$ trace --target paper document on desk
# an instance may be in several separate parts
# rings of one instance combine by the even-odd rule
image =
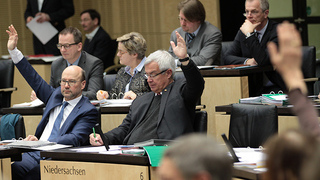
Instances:
[[[56,144],[55,142],[43,141],[29,141],[20,140],[13,142],[6,145],[7,147],[12,148],[16,148],[31,149],[38,148],[44,146],[52,145]]]
[[[261,149],[257,148],[234,148],[234,150],[240,161],[241,162],[236,162],[234,163],[234,167],[238,167],[253,168],[261,168],[265,167],[265,159],[266,159],[265,155]]]
[[[27,22],[27,26],[32,32],[42,43],[43,44],[45,44],[55,36],[58,32],[58,30],[50,23],[46,21],[42,23],[38,23],[37,20],[41,16],[36,16],[36,17],[32,19],[28,24]]]
[[[12,108],[13,107],[39,107],[45,104],[40,100],[38,99],[35,100],[30,102],[28,102],[17,104],[13,104]]]

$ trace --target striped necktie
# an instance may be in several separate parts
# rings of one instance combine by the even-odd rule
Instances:
[[[194,33],[187,33],[188,37],[188,43],[190,43],[195,37]]]

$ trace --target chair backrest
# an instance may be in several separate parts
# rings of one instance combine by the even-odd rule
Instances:
[[[224,41],[226,42],[222,42],[221,44],[222,46],[221,51],[221,55],[220,62],[221,60],[220,64],[222,65],[226,65],[224,63],[224,58],[228,49],[229,49],[233,42],[234,41]]]
[[[195,132],[201,132],[206,133],[207,131],[207,112],[205,111],[195,111],[195,113],[194,128]]]
[[[229,135],[229,139],[231,143],[234,147],[251,147],[256,148],[260,146],[272,135],[278,132],[278,118],[277,109],[275,105],[264,105],[242,104],[232,104],[232,108],[230,120]]]
[[[302,71],[305,79],[306,78],[312,78],[316,77],[316,48],[313,46],[303,46],[302,49],[303,54]],[[306,82],[307,86],[309,95],[313,95],[314,93],[314,82]]]
[[[176,80],[185,78],[183,72],[181,71],[176,71],[174,76],[174,80]]]
[[[14,127],[14,129],[15,139],[19,139],[20,137],[22,138],[26,138],[25,126],[24,121],[23,115],[22,117],[21,114],[18,118],[18,119]],[[3,116],[1,114],[0,119],[0,124]],[[4,140],[3,138],[2,140]]]
[[[116,75],[117,74],[106,74],[106,76],[105,74],[103,78],[104,82],[104,89],[102,90],[109,91],[110,91],[115,81]]]
[[[14,65],[11,59],[7,60],[0,60],[0,88],[9,88],[13,87],[14,69]],[[1,92],[0,95],[0,109],[6,107],[10,107],[11,105],[11,95],[12,91],[8,91],[10,92]]]

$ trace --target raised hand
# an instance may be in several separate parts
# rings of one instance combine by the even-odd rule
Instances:
[[[7,28],[10,29],[5,31],[8,33],[9,37],[7,45],[7,47],[9,50],[13,50],[17,45],[18,41],[18,35],[16,30],[15,29],[13,25],[11,25]]]
[[[289,90],[295,88],[300,88],[303,93],[306,93],[306,89],[301,68],[302,58],[302,51],[301,47],[302,43],[299,32],[296,29],[294,25],[287,22],[285,22],[277,26],[278,37],[279,43],[279,50],[275,43],[271,42],[268,44],[268,48],[272,64],[276,70],[280,73],[286,84]]]
[[[173,51],[175,54],[179,59],[183,59],[187,57],[187,50],[185,41],[180,34],[176,31],[175,34],[176,32],[177,40],[177,47],[173,41],[170,42],[170,43],[172,47]]]

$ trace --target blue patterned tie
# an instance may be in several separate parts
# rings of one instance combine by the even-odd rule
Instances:
[[[187,33],[188,37],[188,43],[190,43],[195,37],[194,33]]]
[[[57,136],[59,132],[60,128],[61,120],[62,122],[65,107],[69,104],[69,103],[65,101],[62,106],[60,112],[57,117],[54,123],[53,128],[51,132],[51,134],[49,138],[48,137],[48,141],[50,141],[54,140]]]

